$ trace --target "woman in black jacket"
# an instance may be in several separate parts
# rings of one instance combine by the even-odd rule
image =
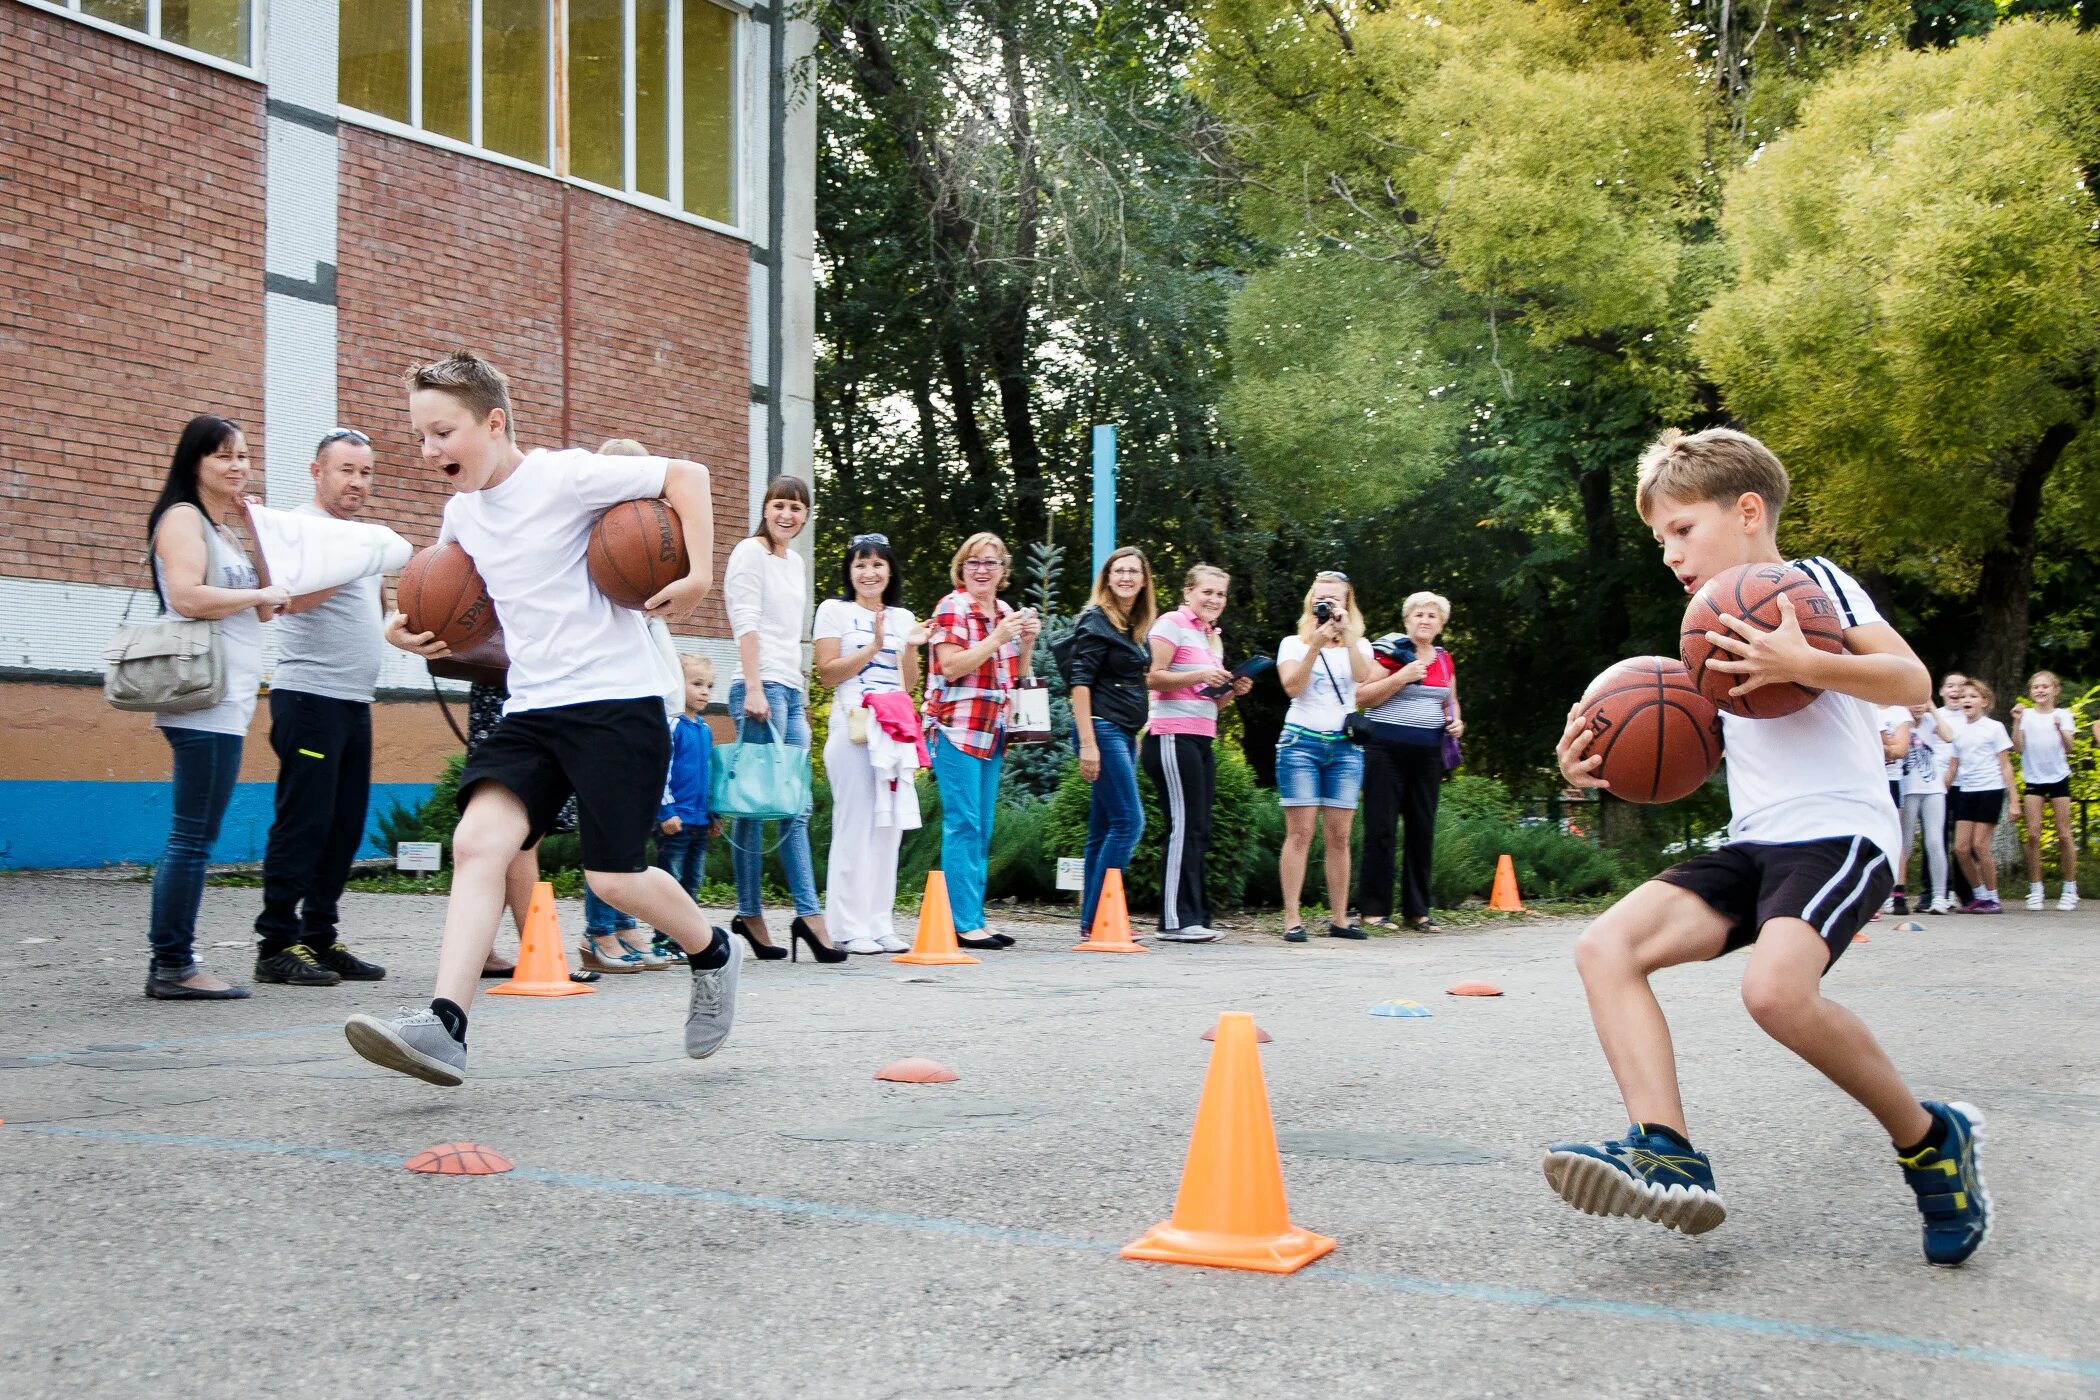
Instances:
[[[1124,870],[1144,831],[1144,816],[1137,785],[1136,744],[1147,715],[1149,654],[1145,640],[1158,611],[1149,563],[1141,550],[1129,546],[1112,552],[1103,563],[1088,608],[1081,614],[1070,642],[1065,674],[1070,687],[1081,776],[1093,785],[1080,920],[1082,937],[1089,937],[1108,869]]]

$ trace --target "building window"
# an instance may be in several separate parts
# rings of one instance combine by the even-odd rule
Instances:
[[[737,13],[714,0],[339,0],[340,102],[356,110],[723,223],[735,223]],[[159,0],[160,5],[226,3],[232,0]],[[94,4],[148,3],[144,0],[82,0]]]
[[[250,0],[51,0],[56,6],[174,45],[244,66],[252,66],[252,18]]]

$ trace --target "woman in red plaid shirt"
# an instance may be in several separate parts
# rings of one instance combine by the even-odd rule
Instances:
[[[943,598],[929,619],[930,666],[923,713],[943,812],[942,866],[959,943],[973,949],[1011,946],[1012,937],[986,931],[983,905],[998,786],[1003,758],[1007,696],[1027,669],[1041,624],[1033,609],[1015,610],[996,597],[1009,575],[1011,557],[999,535],[983,531],[970,537],[954,555],[950,572],[956,590]]]

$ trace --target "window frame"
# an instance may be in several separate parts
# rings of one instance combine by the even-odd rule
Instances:
[[[483,146],[482,0],[471,0],[469,127],[473,140],[463,141],[422,128],[422,0],[409,0],[409,123],[404,123],[339,102],[337,116],[345,123],[547,177],[665,216],[749,242],[755,237],[743,221],[749,202],[744,154],[747,42],[749,8],[735,0],[678,0],[668,5],[666,51],[680,55],[667,74],[666,111],[679,117],[667,123],[668,199],[636,190],[636,0],[622,0],[623,78],[623,183],[629,187],[621,190],[567,171],[565,84],[568,34],[567,0],[545,0],[550,42],[547,81],[547,147],[554,161],[543,165]],[[690,4],[709,4],[731,15],[729,123],[730,196],[735,218],[729,223],[684,209],[683,31],[684,7]],[[33,4],[48,4],[51,0],[25,0]],[[147,0],[156,11],[161,0]]]
[[[147,30],[134,29],[90,14],[80,8],[81,0],[18,0],[27,7],[78,23],[95,30],[246,79],[263,82],[262,67],[255,57],[266,49],[267,3],[263,0],[241,0],[247,12],[250,59],[245,64],[160,37],[161,0],[146,0]]]

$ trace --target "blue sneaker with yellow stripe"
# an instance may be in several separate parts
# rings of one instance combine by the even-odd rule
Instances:
[[[1651,1220],[1691,1236],[1703,1233],[1721,1224],[1726,1214],[1707,1156],[1635,1123],[1621,1140],[1598,1143],[1562,1143],[1549,1148],[1542,1166],[1549,1184],[1563,1199],[1585,1213]]]
[[[1981,1245],[1990,1225],[1990,1201],[1980,1173],[1978,1148],[1984,1131],[1981,1112],[1966,1103],[1943,1104],[1927,1101],[1921,1105],[1946,1127],[1945,1141],[1937,1148],[1927,1147],[1912,1155],[1897,1157],[1924,1219],[1923,1248],[1928,1263],[1951,1267],[1962,1263]]]

